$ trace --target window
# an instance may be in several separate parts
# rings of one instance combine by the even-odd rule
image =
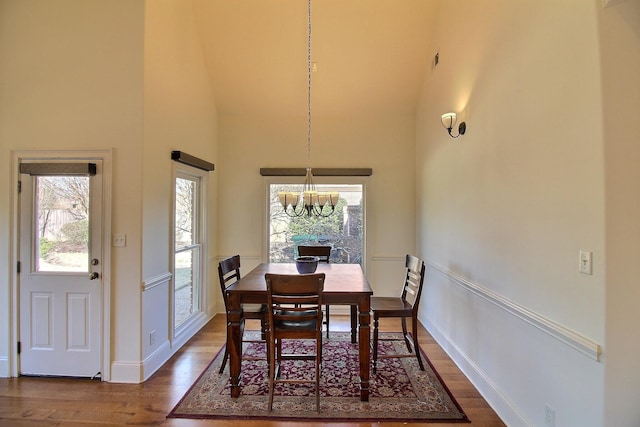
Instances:
[[[325,218],[301,216],[292,218],[285,213],[279,202],[278,191],[301,191],[301,185],[287,183],[283,177],[279,182],[268,183],[269,205],[268,252],[269,262],[291,262],[297,255],[297,245],[330,245],[332,249],[330,261],[336,263],[358,263],[363,265],[364,255],[364,210],[365,206],[364,193],[364,184],[360,182],[348,182],[349,177],[333,184],[316,184],[318,191],[331,192],[336,191],[340,193],[340,199],[333,214]]]
[[[36,272],[89,272],[89,176],[34,176],[35,188],[35,211],[36,231],[33,236],[37,239],[33,265]]]
[[[203,234],[201,201],[203,192],[202,176],[179,169],[176,173],[175,183],[174,242],[174,285],[173,289],[174,309],[174,328],[178,328],[196,314],[202,311],[201,303],[202,299]]]

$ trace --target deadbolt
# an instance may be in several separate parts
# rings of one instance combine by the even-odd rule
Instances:
[[[99,260],[95,258],[94,257],[91,261],[91,265],[95,265],[94,266],[99,264]]]

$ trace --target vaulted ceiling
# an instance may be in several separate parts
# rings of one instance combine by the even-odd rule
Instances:
[[[314,115],[365,115],[410,113],[414,111],[425,74],[434,53],[426,50],[432,33],[433,0],[312,0],[312,62],[317,63],[317,72],[312,73],[312,110]],[[307,99],[307,0],[195,0],[195,9],[219,113],[224,115],[251,114],[306,115]]]

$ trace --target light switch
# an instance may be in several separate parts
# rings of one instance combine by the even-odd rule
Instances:
[[[586,274],[588,275],[592,275],[592,252],[580,251],[579,254],[579,269],[580,273]]]

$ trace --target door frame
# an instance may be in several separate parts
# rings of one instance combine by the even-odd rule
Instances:
[[[19,163],[23,160],[35,161],[40,160],[77,160],[82,161],[101,160],[103,165],[102,214],[102,273],[103,287],[101,297],[102,316],[101,323],[101,365],[100,369],[102,381],[110,381],[111,373],[111,348],[110,344],[111,306],[111,220],[112,198],[112,166],[113,150],[108,148],[103,150],[18,150],[12,151],[11,180],[12,187],[10,205],[11,212],[10,251],[10,265],[14,267],[10,269],[10,298],[11,302],[10,311],[9,352],[8,359],[10,376],[18,377],[20,373],[20,357],[18,353],[18,341],[20,337],[20,301],[19,276],[17,272],[17,264],[20,259],[20,202],[18,188],[20,178]]]

